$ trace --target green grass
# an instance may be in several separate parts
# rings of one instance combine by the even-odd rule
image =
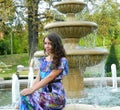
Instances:
[[[2,69],[0,67],[0,77],[5,78],[3,79],[7,79],[11,78],[13,73],[16,73],[17,68],[17,64],[18,65],[28,66],[29,64],[29,57],[27,53],[25,54],[19,54],[5,55],[0,55],[0,64],[2,62],[6,64],[7,65],[11,65],[11,67]]]

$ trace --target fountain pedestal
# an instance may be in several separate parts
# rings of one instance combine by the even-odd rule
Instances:
[[[83,75],[84,74],[80,73],[79,69],[69,69],[70,72],[69,72],[68,76],[64,76],[63,79],[63,84],[65,88],[66,94],[67,97],[70,98],[81,98],[86,96],[86,94],[84,92],[84,88]]]

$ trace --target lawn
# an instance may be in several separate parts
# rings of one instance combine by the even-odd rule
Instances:
[[[23,54],[19,54],[5,55],[0,55],[0,77],[5,78],[3,79],[11,78],[12,74],[15,73],[16,73],[17,67],[17,65],[21,65],[26,66],[28,67],[29,63],[29,57],[27,53]]]

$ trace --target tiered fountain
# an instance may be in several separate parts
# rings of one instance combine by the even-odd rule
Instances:
[[[68,76],[63,78],[63,82],[65,87],[66,93],[68,98],[78,98],[85,97],[84,88],[84,83],[83,78],[84,72],[86,67],[95,65],[99,63],[105,59],[108,53],[109,52],[105,49],[101,48],[85,48],[87,47],[80,48],[80,46],[78,44],[80,39],[84,37],[85,37],[91,33],[93,33],[97,28],[97,24],[93,22],[83,21],[76,21],[75,18],[75,14],[81,11],[87,6],[86,3],[76,0],[63,0],[65,1],[58,2],[54,4],[54,8],[55,8],[60,12],[66,15],[66,21],[56,22],[51,23],[46,25],[44,28],[46,30],[50,32],[52,32],[50,31],[56,32],[61,35],[64,45],[67,55],[67,57],[69,65],[69,74]],[[39,51],[34,54],[35,57],[40,57],[44,55],[42,51]]]

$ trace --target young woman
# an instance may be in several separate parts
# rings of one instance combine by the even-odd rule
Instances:
[[[66,101],[66,97],[64,89],[62,82],[62,76],[68,74],[68,62],[66,58],[66,55],[65,50],[62,44],[62,42],[58,34],[52,32],[45,37],[43,41],[44,52],[46,56],[39,59],[40,64],[39,68],[39,72],[31,88],[27,88],[22,90],[21,93],[21,97],[19,106],[19,110],[62,110],[65,106]]]

